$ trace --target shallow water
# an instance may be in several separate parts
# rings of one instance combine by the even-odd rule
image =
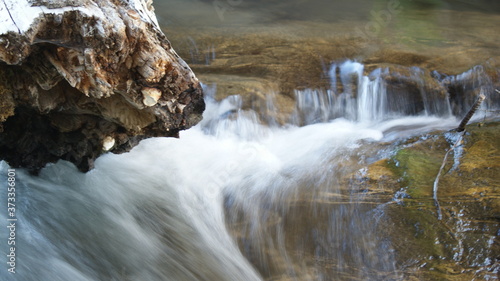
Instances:
[[[286,129],[271,129],[243,117],[232,122],[244,123],[237,126],[220,126],[216,135],[204,133],[202,125],[181,134],[181,139],[156,138],[144,141],[130,153],[119,155],[108,154],[97,159],[95,169],[83,175],[70,164],[62,162],[44,169],[38,178],[17,169],[17,274],[12,276],[2,270],[4,280],[262,280],[245,257],[266,257],[255,261],[257,266],[263,262],[286,269],[260,270],[271,277],[278,273],[299,276],[297,280],[331,280],[332,276],[347,276],[377,280],[377,274],[390,275],[396,271],[390,252],[390,241],[380,242],[369,235],[372,231],[370,209],[349,206],[345,201],[357,204],[357,197],[339,199],[340,209],[327,206],[338,199],[332,199],[324,207],[320,202],[311,211],[306,205],[327,199],[324,194],[343,194],[334,176],[344,171],[334,171],[342,161],[352,162],[352,152],[359,148],[361,139],[371,142],[383,139],[383,130],[345,120]],[[296,265],[301,254],[298,250],[331,264],[340,262],[344,265],[330,272],[317,265]],[[455,119],[416,118],[415,123],[428,125],[438,121],[441,128],[454,124]],[[307,224],[300,223],[300,216],[293,215],[298,210],[321,213]],[[310,254],[311,246],[319,247],[323,243],[337,243],[342,252],[333,245]],[[408,126],[411,119],[401,119],[396,125],[380,124],[387,129],[400,125]],[[7,165],[2,162],[2,181],[6,182]],[[248,130],[258,137],[248,141],[244,136]],[[317,236],[300,240],[302,231]],[[291,250],[289,239],[299,239]],[[329,216],[332,224],[320,220],[325,216]],[[343,217],[349,220],[345,226],[339,225]],[[299,198],[302,192],[316,194]],[[237,242],[249,252],[240,252]],[[6,202],[6,192],[2,189],[2,200]],[[299,200],[305,200],[306,208],[300,206]],[[7,219],[2,211],[2,221]],[[2,236],[8,235],[2,228]]]
[[[159,19],[176,49],[204,75],[213,74],[221,80],[227,78],[226,68],[211,73],[219,61],[238,52],[230,46],[243,35],[256,36],[254,41],[262,45],[276,41],[273,51],[279,55],[279,47],[288,55],[288,49],[299,40],[316,40],[342,35],[341,39],[362,36],[366,42],[355,61],[348,57],[314,61],[322,71],[325,87],[297,87],[288,92],[265,86],[261,88],[264,104],[246,105],[247,92],[236,90],[221,93],[221,84],[209,82],[205,85],[207,106],[202,123],[181,134],[181,139],[154,138],[143,141],[129,153],[119,155],[105,154],[97,160],[94,170],[84,175],[66,161],[50,165],[35,178],[20,168],[16,170],[17,225],[16,232],[16,275],[1,270],[0,280],[229,280],[405,280],[404,267],[398,263],[393,238],[381,235],[387,204],[405,197],[404,190],[394,196],[373,196],[362,188],[368,165],[393,154],[393,143],[434,130],[446,130],[456,127],[461,116],[452,115],[468,109],[473,101],[469,100],[454,105],[449,96],[430,96],[422,89],[418,92],[420,103],[414,103],[402,92],[389,92],[381,76],[388,69],[359,63],[376,49],[399,48],[437,57],[451,51],[469,56],[454,72],[459,73],[498,54],[496,29],[500,7],[496,1],[401,1],[401,11],[373,36],[356,33],[375,21],[372,11],[386,11],[389,1],[176,1],[154,1]],[[484,78],[483,69],[479,67],[463,74],[444,79],[466,79],[472,75],[481,86],[479,90],[491,95],[492,82]],[[273,80],[275,73],[263,71],[236,74]],[[0,162],[0,182],[7,183],[8,164]],[[292,96],[287,100],[288,112],[281,116],[276,108],[287,96]],[[497,109],[494,104],[486,102],[480,112]],[[6,203],[7,191],[1,188],[0,199]],[[240,64],[259,63],[250,56]],[[416,82],[426,82],[417,78],[420,68],[413,68]],[[2,254],[10,251],[5,243],[1,243]],[[2,227],[0,237],[8,237],[7,229]],[[6,222],[7,214],[1,211],[0,218]],[[218,40],[202,39],[213,36]]]
[[[215,101],[216,85],[205,86],[207,105],[203,121],[195,127],[182,133],[180,138],[154,138],[143,141],[129,153],[119,155],[107,154],[97,159],[95,169],[85,174],[80,173],[73,165],[63,161],[48,166],[37,176],[32,176],[20,168],[16,170],[16,275],[1,271],[2,280],[322,280],[402,280],[403,276],[397,265],[391,239],[378,234],[379,221],[384,215],[384,203],[393,199],[371,197],[356,185],[349,184],[349,178],[362,178],[366,172],[366,165],[391,154],[391,142],[432,130],[453,128],[459,121],[448,112],[431,112],[424,110],[415,115],[408,115],[402,103],[397,112],[378,107],[380,100],[391,100],[382,87],[371,87],[378,98],[367,99],[363,95],[351,96],[352,112],[340,110],[335,105],[334,90],[321,99],[312,91],[298,92],[296,109],[286,127],[272,122],[272,115],[262,119],[254,110],[242,110],[240,96],[231,96],[221,101]],[[363,94],[371,83],[383,83],[359,79],[358,90]],[[8,164],[1,162],[1,182],[7,182]],[[346,70],[359,69],[362,65],[347,61],[340,68]],[[6,202],[7,190],[1,189],[1,200]],[[9,236],[5,227],[0,232],[1,237]],[[1,212],[1,220],[7,221],[7,213]],[[5,243],[1,246],[3,252],[9,252]]]
[[[184,49],[187,39],[198,41],[205,35],[224,38],[221,44],[225,41],[230,42],[232,37],[236,37],[246,34],[261,36],[270,35],[276,38],[287,38],[313,40],[334,38],[343,41],[337,44],[351,45],[360,58],[366,58],[376,51],[395,49],[432,57],[438,56],[447,61],[453,62],[452,58],[460,57],[461,64],[455,63],[461,68],[454,71],[461,72],[500,54],[498,50],[500,35],[496,32],[500,19],[500,5],[498,1],[451,1],[435,0],[401,1],[396,0],[378,1],[359,0],[353,1],[340,0],[334,1],[321,0],[305,1],[299,0],[277,1],[259,1],[243,0],[233,1],[219,0],[209,1],[191,0],[187,1],[171,0],[155,1],[156,12],[160,22],[176,47]],[[348,41],[353,38],[367,42],[361,46],[356,46]],[[218,48],[219,42],[215,39],[216,47],[223,54],[226,50]],[[436,62],[435,67],[446,67]],[[199,46],[201,52],[206,46]],[[203,45],[207,42],[199,42]]]

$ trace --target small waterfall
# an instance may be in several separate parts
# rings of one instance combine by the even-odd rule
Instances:
[[[269,135],[271,131],[270,126],[278,126],[270,114],[266,114],[267,125],[262,124],[256,111],[242,110],[243,101],[241,96],[237,95],[230,96],[219,102],[214,100],[216,89],[216,85],[209,86],[205,85],[204,90],[207,107],[203,115],[204,117],[199,125],[206,134],[218,137],[224,137],[241,139],[246,140],[257,140]],[[272,103],[272,94],[266,102],[267,109],[268,110],[272,110],[274,106]]]
[[[348,60],[342,63],[332,65],[329,72],[330,78],[330,89],[325,90],[315,89],[296,90],[295,95],[297,103],[296,113],[293,120],[298,125],[302,125],[328,121],[337,118],[342,118],[359,122],[378,123],[382,121],[410,115],[417,116],[436,116],[447,117],[453,115],[448,94],[444,86],[439,84],[428,85],[429,80],[422,69],[415,67],[407,69],[407,76],[389,68],[377,68],[365,76],[365,66],[355,61]]]
[[[479,65],[461,74],[454,76],[444,76],[436,75],[440,80],[442,85],[444,85],[448,90],[450,94],[450,105],[452,113],[458,116],[464,116],[475,102],[478,95],[482,93],[486,96],[485,102],[482,105],[480,111],[482,111],[486,114],[497,109],[500,105],[500,95],[495,90],[495,82],[498,83],[498,81],[492,81],[492,77],[491,73],[496,73],[496,77],[500,77],[500,70],[494,68],[487,64],[485,65]]]
[[[382,121],[387,116],[388,108],[387,92],[384,81],[382,79],[382,72],[388,70],[377,69],[368,77],[364,76],[359,86],[361,88],[358,92],[358,115],[357,120],[361,122]]]
[[[365,65],[352,61],[346,61],[330,67],[331,88],[324,90],[297,90],[295,110],[288,125],[279,125],[273,115],[276,110],[272,94],[268,95],[260,112],[242,108],[242,96],[234,95],[217,102],[214,98],[217,85],[205,86],[207,107],[202,123],[181,134],[181,138],[154,138],[143,141],[129,153],[119,155],[107,154],[97,159],[94,171],[84,174],[65,161],[47,166],[37,178],[18,168],[17,186],[18,214],[18,266],[16,275],[8,275],[6,269],[0,272],[0,280],[36,281],[41,280],[142,280],[146,281],[221,280],[233,281],[266,280],[401,280],[390,238],[380,236],[378,228],[384,213],[383,202],[368,195],[361,184],[368,164],[379,159],[380,143],[434,129],[450,129],[458,123],[451,113],[448,95],[433,96],[424,71],[414,67],[407,76],[394,72],[388,68],[376,69],[366,75]],[[466,81],[480,70],[462,76],[441,78],[438,84],[449,87],[456,81]],[[8,165],[0,162],[0,181],[5,183]],[[0,189],[0,201],[7,202],[7,188]],[[405,88],[401,86],[406,78],[416,82]],[[7,229],[2,227],[0,237],[7,237]],[[0,218],[6,222],[6,213],[1,211]],[[6,252],[7,243],[1,243],[2,252]]]

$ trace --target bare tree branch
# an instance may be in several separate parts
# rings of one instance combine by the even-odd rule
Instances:
[[[484,100],[485,99],[485,95],[484,94],[480,94],[478,98],[474,104],[469,111],[462,120],[457,129],[458,132],[461,132],[465,130],[465,127]]]

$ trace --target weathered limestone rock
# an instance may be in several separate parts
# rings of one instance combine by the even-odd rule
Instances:
[[[204,105],[202,90],[199,82],[189,67],[176,53],[159,27],[150,0],[113,1],[109,0],[24,0],[18,1],[4,0],[0,7],[0,156],[11,165],[25,167],[36,171],[47,163],[62,159],[71,161],[84,171],[91,169],[93,160],[104,151],[121,152],[127,151],[143,138],[155,136],[177,136],[179,130],[187,129],[200,121]]]

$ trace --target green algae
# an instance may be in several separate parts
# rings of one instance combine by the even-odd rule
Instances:
[[[385,184],[387,189],[392,187],[395,200],[385,208],[387,219],[381,226],[381,232],[392,240],[398,262],[404,270],[405,280],[484,280],[494,277],[500,266],[494,261],[500,254],[500,247],[498,243],[498,227],[500,219],[500,130],[500,122],[491,122],[484,124],[474,124],[467,126],[462,145],[462,152],[457,154],[451,153],[440,178],[438,196],[443,214],[443,220],[438,220],[432,194],[433,184],[446,152],[454,144],[446,139],[445,135],[453,136],[453,132],[434,132],[428,135],[411,138],[396,146],[394,154],[388,159],[379,161],[368,167],[368,184],[374,186]],[[399,192],[404,192],[405,196],[395,196]]]
[[[431,143],[423,142],[417,142],[413,145],[409,147],[399,149],[396,153],[387,163],[388,167],[399,180],[400,184],[402,188],[407,188],[406,192],[413,198],[422,198],[432,196],[432,186],[441,165],[447,144],[443,138],[433,138]]]

